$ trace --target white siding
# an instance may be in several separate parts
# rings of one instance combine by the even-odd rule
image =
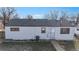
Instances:
[[[79,36],[79,30],[76,29],[79,29],[79,25],[78,25],[75,30],[75,34],[78,34]]]
[[[70,27],[70,34],[60,34],[60,27],[46,27],[46,33],[41,33],[41,27],[19,27],[20,31],[15,32],[15,31],[10,31],[10,29],[11,27],[5,27],[5,37],[6,39],[14,39],[17,40],[18,38],[19,40],[24,40],[24,39],[35,39],[35,36],[37,35],[40,36],[40,39],[73,40],[73,37],[74,37],[74,31],[75,31],[75,27]],[[54,30],[52,31],[52,30]],[[54,32],[53,32],[54,31]]]
[[[55,32],[56,30],[55,35],[55,39],[58,40],[73,40],[75,31],[75,27],[69,27],[70,29],[70,33],[68,34],[60,34],[60,28],[62,27],[56,27],[56,28]],[[63,26],[62,28],[64,28]]]
[[[10,27],[5,27],[5,38],[8,39],[35,39],[35,38],[36,35],[40,36],[40,39],[50,39],[49,34],[48,34],[50,30],[50,26],[49,29],[47,26],[46,29],[46,33],[41,33],[41,27],[19,27],[20,29],[21,30],[16,32],[14,31],[10,31]]]

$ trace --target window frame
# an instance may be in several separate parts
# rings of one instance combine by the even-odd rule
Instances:
[[[60,34],[70,34],[70,28],[60,28]],[[65,30],[64,31],[64,29],[65,29]],[[65,31],[66,31],[66,32],[65,33]]]
[[[15,32],[20,30],[19,29],[18,27],[11,27],[10,30],[11,31]]]
[[[41,33],[46,33],[46,27],[41,27]]]
[[[79,28],[77,28],[77,31],[79,31]]]

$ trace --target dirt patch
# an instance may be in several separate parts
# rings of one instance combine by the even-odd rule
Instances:
[[[75,51],[74,41],[59,41],[59,43],[61,46],[63,48],[67,51]]]

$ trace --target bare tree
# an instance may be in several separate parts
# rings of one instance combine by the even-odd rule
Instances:
[[[2,7],[1,9],[0,7],[0,12],[1,16],[3,19],[4,27],[6,22],[7,24],[8,22],[13,16],[15,12],[15,9],[12,7]]]
[[[27,18],[28,19],[33,19],[33,16],[32,15],[28,15]]]
[[[77,19],[77,16],[76,15],[72,15],[71,17],[70,15],[70,21],[75,21],[76,23]]]
[[[17,14],[16,14],[11,18],[14,19],[20,19],[19,15]]]
[[[65,20],[63,21],[68,20],[68,15],[66,11],[61,11],[61,15],[60,20]]]
[[[44,19],[49,19],[49,14],[45,14],[44,17]]]
[[[79,22],[79,12],[77,15],[77,22]]]
[[[52,19],[57,20],[58,16],[59,16],[59,12],[55,10],[54,11],[50,11],[51,17]]]
[[[48,15],[47,13],[45,16],[45,18],[53,20],[57,20],[58,16],[59,16],[59,12],[56,10],[52,11],[50,11]]]

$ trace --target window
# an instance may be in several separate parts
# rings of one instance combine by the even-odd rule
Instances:
[[[10,31],[19,31],[19,28],[10,28]]]
[[[79,29],[76,30],[79,31]]]
[[[70,30],[69,28],[61,28],[60,30],[60,34],[69,34]]]
[[[41,29],[41,33],[46,33],[46,28],[44,27],[42,28]]]

